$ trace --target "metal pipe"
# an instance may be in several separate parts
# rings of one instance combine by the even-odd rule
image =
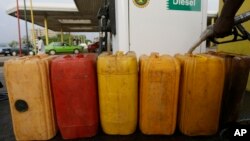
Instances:
[[[29,45],[28,32],[27,20],[26,7],[26,0],[24,0],[24,16],[25,20],[26,34],[26,44],[28,45],[28,49],[29,49]]]
[[[69,45],[71,45],[71,33],[69,31]]]
[[[63,34],[63,30],[61,26],[61,42],[64,42]]]
[[[50,44],[49,43],[48,38],[48,27],[47,20],[47,16],[45,14],[44,19],[44,23],[45,31],[45,35],[46,45]]]
[[[18,35],[19,39],[18,37],[19,41],[19,55],[21,56],[22,55],[21,46],[21,37],[20,24],[20,19],[19,6],[18,0],[16,0],[17,12],[18,26]]]
[[[31,14],[32,28],[32,36],[34,48],[35,54],[37,54],[37,49],[35,35],[36,37],[34,29],[34,18],[33,9],[32,0],[30,0],[30,10]]]
[[[112,36],[110,32],[107,32],[107,52],[111,53],[111,46],[112,40]]]

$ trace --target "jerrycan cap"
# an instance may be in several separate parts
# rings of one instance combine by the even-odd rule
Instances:
[[[160,56],[158,52],[152,52],[150,55],[150,57],[156,58],[160,58],[158,57]]]
[[[116,56],[124,56],[124,52],[122,51],[117,51],[116,54]]]
[[[27,102],[23,100],[20,99],[15,102],[15,107],[18,112],[24,112],[28,111],[28,107],[29,109]]]

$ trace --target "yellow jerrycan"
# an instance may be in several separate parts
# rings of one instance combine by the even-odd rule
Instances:
[[[55,124],[53,107],[51,91],[50,86],[50,79],[49,68],[50,60],[54,57],[48,57],[47,55],[43,55],[44,56],[23,57],[9,60],[4,63],[4,71],[9,99],[13,125],[14,133],[17,140],[47,140],[53,138],[56,134],[56,128]]]
[[[175,132],[177,115],[178,96],[180,73],[180,62],[176,58],[166,55],[159,56],[159,53],[151,53],[151,55],[149,56],[144,55],[140,57],[140,107],[139,126],[142,133],[149,135],[170,135]]]
[[[115,135],[125,135],[132,134],[136,130],[137,122],[138,95],[138,69],[136,56],[134,52],[128,52],[127,54],[123,54],[123,52],[118,52],[114,55],[106,53],[99,55],[97,63],[99,100],[100,110],[100,115],[101,125],[103,130],[106,134]]]
[[[186,135],[192,136],[207,135],[211,135],[216,134],[219,126],[220,111],[223,92],[225,72],[225,63],[223,59],[219,57],[206,55],[202,54],[198,55],[176,55],[176,58],[181,61],[182,72],[181,73],[179,103],[178,122],[179,128],[182,133]]]

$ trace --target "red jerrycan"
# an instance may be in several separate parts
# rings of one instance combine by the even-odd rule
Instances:
[[[93,136],[97,133],[98,127],[98,115],[97,92],[96,64],[97,54],[82,54],[80,55],[73,55],[61,56],[53,60],[51,64],[51,77],[53,93],[55,106],[58,125],[62,136],[65,139],[71,139],[76,138],[89,137]]]

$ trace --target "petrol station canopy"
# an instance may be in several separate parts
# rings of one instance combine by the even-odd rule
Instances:
[[[104,0],[73,0],[75,1],[71,4],[55,3],[33,3],[32,6],[34,17],[34,24],[44,27],[45,23],[45,19],[46,19],[48,27],[48,29],[55,31],[72,32],[97,32],[98,30],[98,22],[97,15],[98,11],[102,4]],[[25,10],[24,5],[20,3],[19,6],[19,13],[20,19],[26,20],[25,19]],[[12,16],[17,17],[17,9],[15,5],[7,10],[7,14]],[[31,13],[30,11],[31,7],[28,3],[26,6],[26,18],[28,22],[31,22]]]

